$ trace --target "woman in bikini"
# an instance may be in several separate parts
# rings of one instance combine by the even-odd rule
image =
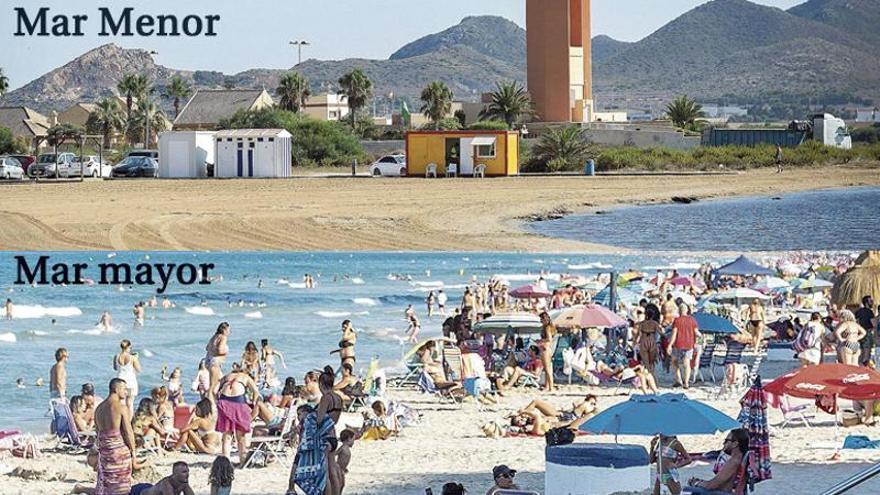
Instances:
[[[765,312],[763,307],[758,299],[754,299],[750,304],[747,310],[747,315],[748,327],[750,331],[755,349],[759,349],[763,341],[765,324]]]
[[[181,378],[181,370],[178,366],[174,368],[170,376],[166,376],[167,366],[162,368],[162,380],[165,381],[168,398],[172,405],[175,407],[183,403],[183,396]]]
[[[861,350],[860,345],[860,341],[865,337],[866,333],[865,329],[857,322],[853,312],[849,310],[842,310],[839,314],[839,324],[833,333],[838,343],[837,351],[839,363],[848,365],[859,366],[858,362]]]
[[[316,409],[316,421],[319,427],[327,416],[332,420],[334,425],[339,423],[340,417],[343,411],[344,405],[342,397],[333,390],[335,374],[331,366],[326,366],[318,379],[318,383],[322,394],[321,399]],[[338,466],[335,453],[337,446],[337,439],[333,438],[330,443],[326,448],[327,470],[328,474],[327,493],[332,494],[338,494],[342,479],[338,479]]]
[[[347,363],[353,366],[356,362],[355,351],[355,347],[357,339],[357,335],[355,330],[352,325],[350,320],[344,320],[342,323],[342,338],[339,343],[339,349],[333,351],[329,354],[339,353],[340,357],[340,366]]]
[[[550,404],[541,400],[536,400],[514,414],[510,416],[510,431],[514,433],[524,433],[535,436],[543,436],[552,428],[565,428],[576,430],[591,417],[597,413],[596,396],[588,395],[579,403],[573,403],[570,410],[560,411]]]
[[[143,398],[139,403],[135,414],[131,421],[137,444],[143,447],[153,449],[157,449],[161,447],[161,441],[165,438],[166,433],[154,411],[154,401],[150,398]]]
[[[652,311],[650,315],[646,315],[646,319],[636,324],[635,327],[636,332],[634,344],[638,349],[642,364],[653,376],[656,364],[659,358],[659,348],[657,343],[662,332],[662,328],[659,322],[660,315]]]
[[[197,403],[187,425],[179,433],[179,438],[175,446],[175,450],[180,450],[184,445],[194,452],[202,453],[212,455],[216,454],[220,441],[220,435],[215,431],[216,423],[216,418],[214,414],[212,404],[209,399],[205,398]]]
[[[666,485],[673,495],[679,495],[682,491],[681,478],[678,470],[690,464],[692,460],[689,454],[678,439],[674,436],[661,435],[652,439],[651,446],[650,462],[659,464],[654,482],[653,495],[661,494],[661,484]],[[658,456],[658,438],[660,443],[659,448],[659,459]]]
[[[256,380],[260,375],[260,354],[254,342],[249,340],[246,345],[243,353],[241,357],[241,364],[242,370]]]
[[[542,330],[541,334],[542,346],[541,358],[545,374],[544,390],[551,391],[555,389],[554,378],[554,373],[552,361],[555,354],[558,341],[557,330],[550,317],[547,312],[541,312],[540,317],[542,325]]]
[[[173,428],[174,424],[174,406],[168,399],[168,391],[166,387],[160,386],[161,387],[156,387],[151,390],[150,397],[152,399],[155,416],[164,429],[169,430]]]
[[[239,464],[243,467],[247,461],[247,451],[248,436],[251,431],[252,410],[247,397],[249,392],[253,398],[259,398],[259,391],[252,377],[235,363],[231,372],[220,381],[215,392],[217,399],[216,406],[218,414],[216,430],[223,434],[223,455],[229,458],[233,436],[237,440],[239,456]]]

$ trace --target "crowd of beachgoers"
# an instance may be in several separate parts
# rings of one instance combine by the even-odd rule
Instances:
[[[471,402],[488,407],[503,403],[510,394],[527,392],[535,399],[500,419],[487,420],[479,429],[488,437],[529,436],[560,438],[572,433],[600,411],[596,394],[586,393],[564,407],[553,403],[545,395],[574,383],[592,390],[606,385],[651,395],[662,385],[687,390],[704,380],[704,369],[714,356],[765,355],[769,344],[786,342],[803,367],[830,361],[874,368],[879,309],[867,294],[859,308],[837,307],[829,294],[834,280],[852,266],[855,258],[848,254],[790,253],[757,265],[741,257],[747,268],[726,275],[707,263],[686,273],[660,269],[651,274],[635,270],[589,277],[566,274],[537,273],[531,284],[517,288],[505,279],[472,280],[460,301],[451,302],[442,290],[428,292],[423,313],[410,306],[402,310],[412,350],[405,356],[406,376],[392,376],[374,359],[363,376],[356,373],[358,331],[351,320],[341,322],[339,346],[331,351],[340,361],[317,367],[300,378],[284,376],[284,356],[265,339],[248,342],[240,355],[228,345],[233,326],[223,321],[209,337],[201,360],[161,371],[164,385],[143,392],[138,389],[139,359],[130,340],[122,340],[114,356],[110,383],[78,383],[67,372],[68,350],[58,348],[48,377],[53,411],[52,431],[72,451],[86,454],[86,463],[97,471],[96,485],[77,484],[74,493],[123,494],[191,493],[188,464],[175,462],[170,475],[155,484],[137,483],[139,471],[157,457],[183,452],[212,456],[211,493],[233,493],[234,471],[281,464],[290,469],[289,484],[276,492],[337,495],[343,493],[355,443],[392,440],[405,429],[419,427],[421,411],[395,397],[397,389],[411,387],[450,403]],[[662,462],[655,493],[663,482],[671,492],[733,493],[746,433],[734,429],[727,438],[716,463],[715,478],[681,480],[677,470],[692,460],[675,437],[660,438]],[[735,392],[746,388],[761,359],[750,367],[742,360],[725,358],[720,387]],[[488,491],[516,488],[516,470],[501,463],[491,471],[494,484]],[[873,424],[874,404],[868,400],[854,402],[864,424]],[[141,321],[149,308],[175,304],[168,299],[135,305],[134,316]],[[422,332],[420,316],[441,319],[441,332]],[[443,495],[478,490],[451,480],[442,487]],[[40,446],[17,442],[15,451],[26,457]],[[7,299],[5,315],[14,318],[15,304]],[[193,366],[194,378],[184,380],[184,366]],[[100,323],[112,326],[112,318],[105,312]],[[306,275],[304,285],[314,287],[314,279]]]

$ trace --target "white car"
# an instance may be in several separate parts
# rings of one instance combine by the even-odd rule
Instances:
[[[10,180],[11,179],[16,179],[21,180],[24,176],[24,171],[19,161],[14,158],[6,156],[2,156],[0,159],[0,179]]]
[[[406,156],[397,154],[395,155],[387,155],[382,157],[370,166],[370,174],[375,177],[405,177],[407,173]]]
[[[85,177],[110,177],[112,168],[109,164],[103,163],[103,167],[99,156],[93,155],[88,155],[83,157],[82,170],[82,175]],[[78,157],[71,163],[69,172],[71,176],[76,177],[80,176],[80,159]]]

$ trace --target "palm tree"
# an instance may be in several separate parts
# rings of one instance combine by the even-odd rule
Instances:
[[[155,136],[166,129],[167,120],[164,114],[155,104],[150,96],[147,95],[139,99],[134,113],[132,119],[129,124],[129,137],[132,141],[143,136],[144,147],[149,147]]]
[[[373,84],[360,68],[353,70],[341,77],[338,81],[343,93],[347,98],[349,106],[351,110],[351,123],[353,130],[356,126],[356,115],[359,110],[366,106],[367,102],[372,96]]]
[[[9,85],[9,81],[2,68],[0,68],[0,96],[2,96],[8,91]]]
[[[701,105],[697,104],[695,100],[690,98],[686,94],[677,98],[666,106],[666,113],[668,117],[677,127],[683,128],[695,123],[697,119],[705,116]]]
[[[276,88],[276,92],[280,99],[280,107],[285,110],[299,113],[302,107],[304,107],[307,99],[311,94],[308,79],[297,72],[291,71],[284,75],[279,82],[279,86]]]
[[[451,106],[454,96],[452,91],[444,82],[434,81],[429,84],[422,92],[420,98],[423,103],[420,111],[433,122],[435,131],[440,129],[440,122],[451,112]]]
[[[125,74],[117,85],[117,89],[126,99],[126,119],[131,121],[134,100],[143,96],[148,91],[149,85],[149,80],[146,75]]]
[[[509,129],[523,117],[532,114],[532,104],[529,95],[523,86],[514,80],[510,82],[497,82],[495,90],[490,93],[491,101],[487,107],[480,114],[480,120],[502,120],[507,123]]]
[[[595,153],[594,147],[585,137],[581,128],[577,126],[559,126],[551,128],[541,136],[540,140],[534,147],[532,151],[535,157],[545,164],[550,171],[556,171],[580,167],[589,158]]]
[[[166,89],[166,96],[173,99],[173,104],[175,112],[175,119],[179,114],[181,101],[187,99],[191,96],[193,91],[192,86],[179,75],[175,75],[171,79]]]
[[[113,131],[125,129],[125,119],[121,107],[115,98],[105,98],[97,103],[95,109],[91,114],[87,123],[87,128],[95,128],[99,129],[103,136],[103,144],[104,148],[110,148]]]

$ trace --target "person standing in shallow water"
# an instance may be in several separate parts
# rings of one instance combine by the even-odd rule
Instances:
[[[65,365],[68,359],[68,351],[64,348],[58,348],[55,353],[55,357],[56,363],[50,368],[50,397],[54,399],[66,399],[66,394],[67,373]]]
[[[781,145],[777,143],[776,150],[775,160],[777,167],[777,173],[783,173],[783,151]]]

